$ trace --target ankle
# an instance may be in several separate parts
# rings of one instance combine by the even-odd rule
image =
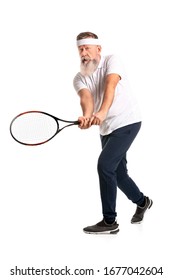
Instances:
[[[105,224],[107,225],[111,225],[115,223],[115,219],[111,219],[111,220],[104,219]]]
[[[143,203],[141,203],[137,205],[141,208],[144,208],[146,203],[146,199],[145,196],[142,202]]]

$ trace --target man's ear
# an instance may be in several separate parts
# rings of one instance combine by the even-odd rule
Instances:
[[[98,52],[101,53],[102,48],[99,44],[97,47],[98,48]]]

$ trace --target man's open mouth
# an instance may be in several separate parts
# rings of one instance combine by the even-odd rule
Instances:
[[[82,61],[83,64],[85,64],[89,62],[91,60],[88,58],[83,58]]]

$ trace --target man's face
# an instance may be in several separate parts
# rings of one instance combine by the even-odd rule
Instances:
[[[101,47],[96,45],[82,45],[78,47],[79,54],[81,59],[81,64],[80,66],[81,74],[85,76],[93,74],[94,71],[96,70],[100,60]]]

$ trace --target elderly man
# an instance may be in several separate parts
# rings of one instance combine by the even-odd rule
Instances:
[[[144,214],[152,205],[152,200],[143,194],[133,180],[129,176],[127,170],[127,163],[126,156],[127,152],[140,129],[141,125],[141,118],[137,103],[130,91],[130,88],[126,74],[120,59],[115,55],[101,56],[101,44],[97,35],[91,32],[82,32],[77,37],[77,45],[81,63],[80,68],[80,72],[75,75],[74,82],[74,87],[80,98],[80,104],[83,112],[83,116],[79,117],[79,127],[82,129],[87,129],[94,125],[99,125],[100,129],[100,134],[102,146],[102,150],[98,160],[98,170],[103,219],[95,225],[84,228],[84,232],[89,233],[116,233],[120,230],[116,219],[117,215],[116,206],[117,186],[127,197],[127,198],[137,205],[136,211],[131,220],[131,223],[139,223],[143,220]]]

